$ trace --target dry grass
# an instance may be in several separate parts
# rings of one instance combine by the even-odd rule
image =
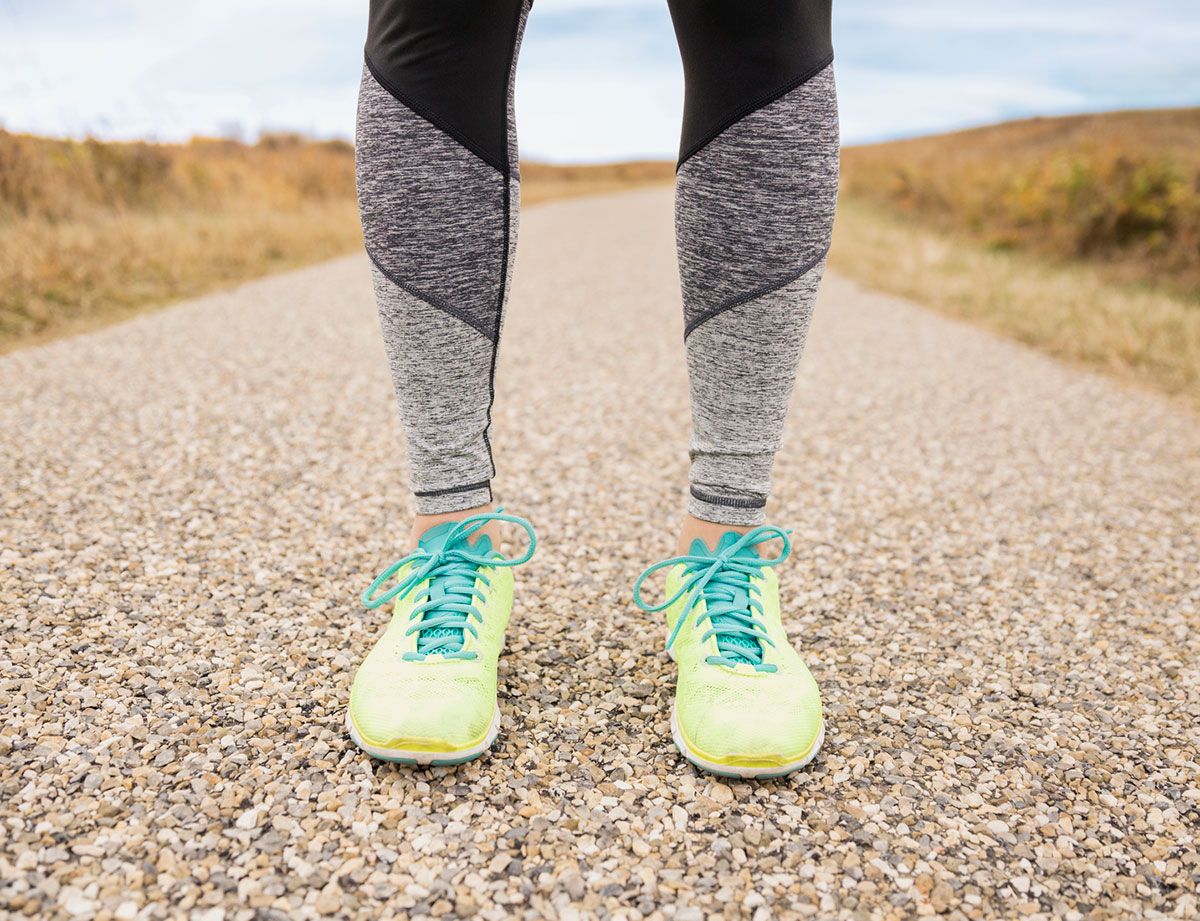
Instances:
[[[0,349],[18,346],[125,318],[141,309],[352,249],[360,241],[353,202],[353,153],[348,143],[313,143],[288,135],[268,136],[253,147],[227,141],[197,140],[185,145],[126,144],[53,140],[0,133]]]
[[[1200,402],[1200,249],[1200,109],[1033,120],[943,136],[845,150],[843,196],[833,260],[836,267],[870,285],[907,296],[1064,358]],[[353,158],[350,146],[274,135],[253,146],[203,139],[184,145],[81,143],[0,134],[0,351],[127,317],[139,310],[356,249],[361,241],[353,198]],[[646,161],[592,166],[522,165],[524,204],[672,182],[671,162]]]
[[[1021,249],[1064,262],[1086,261],[1111,281],[1151,285],[1200,302],[1200,108],[1124,112],[1019,121],[945,135],[846,149],[844,160],[843,194],[849,199],[872,202],[889,210],[918,217],[935,228],[962,233],[996,249]]]
[[[1086,264],[1063,265],[1023,253],[989,249],[960,234],[934,229],[910,217],[888,212],[877,206],[846,198],[839,211],[830,264],[867,285],[907,297],[947,314],[966,319],[1061,358],[1181,397],[1200,409],[1200,312],[1196,305],[1164,291],[1114,284],[1097,267]]]
[[[944,135],[847,149],[844,154],[842,196],[833,263],[871,286],[905,295],[948,314],[963,317],[1065,359],[1098,368],[1200,404],[1200,108],[1033,119]]]
[[[355,250],[362,244],[353,194],[353,150],[347,143],[312,142],[290,135],[269,136],[253,146],[228,141],[197,140],[185,145],[129,144],[53,140],[0,132],[0,351],[117,321],[144,309],[266,274]],[[523,200],[533,202],[564,196],[602,193],[672,178],[671,164],[647,163],[560,167],[526,163]]]
[[[149,307],[199,294],[275,271],[307,264],[355,248],[360,242],[356,209],[351,201],[312,203],[292,209],[185,210],[174,213],[117,214],[61,223],[29,220],[0,228],[0,349],[22,346],[118,321]]]
[[[522,163],[522,204],[533,204],[550,199],[617,192],[643,186],[672,183],[674,179],[674,163],[667,161],[632,161],[620,163],[591,165],[554,165],[532,162]]]

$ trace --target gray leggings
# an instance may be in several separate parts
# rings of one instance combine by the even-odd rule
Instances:
[[[763,522],[770,477],[830,240],[838,180],[838,126],[829,32],[829,0],[669,0],[684,63],[686,95],[676,190],[676,236],[683,288],[685,339],[693,412],[689,512],[712,522],[751,526]],[[528,0],[372,0],[357,126],[358,198],[388,356],[406,439],[415,509],[424,514],[458,511],[491,502],[494,467],[489,437],[495,364],[516,241],[519,177],[512,99],[516,57],[529,7]]]

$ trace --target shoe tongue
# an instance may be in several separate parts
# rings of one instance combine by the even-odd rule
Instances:
[[[732,661],[753,665],[761,661],[761,650],[759,642],[747,636],[736,634],[725,634],[721,632],[723,626],[734,626],[737,622],[732,617],[719,615],[712,618],[710,622],[713,629],[717,631],[718,644],[724,654]],[[690,554],[698,556],[714,556],[729,549],[743,537],[741,533],[729,531],[721,536],[713,550],[702,539],[696,538],[691,545]],[[733,595],[732,601],[719,600],[712,603],[724,606],[729,604],[740,610],[750,610],[750,576],[746,576],[736,585],[722,584],[721,588],[730,590]],[[733,559],[759,559],[760,556],[755,545],[741,547],[734,555]],[[736,649],[746,649],[746,655],[739,654]]]
[[[421,548],[431,553],[436,553],[446,548],[447,541],[458,523],[454,521],[447,521],[428,529],[419,539],[418,543]],[[453,545],[464,545],[476,553],[485,555],[491,551],[492,543],[488,535],[476,532],[477,536],[472,540],[460,535],[453,541]]]
[[[739,541],[745,535],[734,531],[727,531],[719,539],[715,549],[709,547],[702,538],[694,538],[689,551],[692,555],[713,556],[727,550]],[[733,558],[760,558],[756,545],[748,545],[743,547],[735,554]]]
[[[448,521],[427,530],[419,539],[419,546],[430,553],[437,553],[444,550],[462,546],[479,555],[486,556],[492,551],[491,539],[485,534],[479,534],[473,541],[460,535],[448,545],[447,542],[457,522]],[[446,638],[454,638],[461,644],[464,639],[464,629],[447,626],[443,626],[421,631],[418,636],[418,651],[423,652],[436,641]],[[462,597],[447,591],[446,581],[436,578],[429,581],[429,599],[437,603],[446,600],[461,601]]]

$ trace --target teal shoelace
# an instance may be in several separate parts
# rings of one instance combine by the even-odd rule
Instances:
[[[464,649],[467,632],[478,638],[476,623],[482,623],[483,617],[476,605],[484,599],[484,590],[491,582],[480,569],[518,566],[530,560],[536,547],[536,535],[528,520],[498,510],[435,526],[422,536],[417,550],[387,567],[362,594],[362,602],[368,609],[376,609],[424,584],[420,599],[413,607],[409,618],[412,623],[404,635],[417,634],[417,650],[404,653],[405,660],[422,660],[431,655],[439,655],[447,659],[474,659],[478,654]],[[524,529],[530,541],[522,557],[509,559],[493,549],[489,537],[481,534],[472,545],[471,537],[493,520],[514,524]],[[379,591],[403,569],[412,566],[405,576],[385,591]]]
[[[775,672],[777,666],[762,662],[765,646],[774,646],[763,621],[764,607],[753,579],[766,568],[774,567],[787,558],[791,549],[789,531],[763,524],[740,536],[733,531],[723,536],[715,551],[709,552],[700,541],[694,542],[689,554],[661,561],[646,569],[634,584],[634,602],[645,612],[661,612],[686,595],[683,612],[677,620],[666,645],[671,648],[686,621],[691,618],[695,627],[708,626],[700,641],[715,637],[719,654],[706,657],[708,664],[732,666],[746,664],[761,672]],[[663,602],[651,606],[642,596],[641,589],[646,579],[660,570],[679,565],[684,566],[684,577],[678,590]],[[760,557],[756,547],[774,540],[783,541],[779,557],[768,559]],[[704,600],[703,613],[694,616],[700,600]],[[697,543],[705,552],[698,552]]]

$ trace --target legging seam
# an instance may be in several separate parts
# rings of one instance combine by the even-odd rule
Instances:
[[[466,324],[489,340],[494,345],[497,338],[478,319],[438,297],[403,280],[383,265],[370,249],[367,249],[367,256],[384,277],[410,295],[418,299],[430,307],[440,311]]]
[[[703,139],[681,154],[677,163],[676,171],[682,168],[685,163],[728,129],[741,120],[756,111],[768,105],[817,76],[823,70],[832,64],[834,58],[832,53],[815,66],[792,78],[780,87],[776,88],[734,111],[731,115],[725,118]]]
[[[491,480],[489,479],[475,483],[466,485],[426,491],[414,491],[412,495],[424,498],[435,497],[471,491],[486,488],[489,490],[489,498],[491,493]]]
[[[797,269],[780,278],[771,281],[755,289],[732,298],[703,313],[685,326],[685,339],[699,326],[711,319],[729,310],[772,293],[801,278],[816,267],[828,255],[829,247],[828,243],[812,258]]]
[[[507,148],[505,155],[505,164],[499,164],[483,152],[483,147],[467,135],[451,126],[425,107],[416,103],[401,92],[384,76],[371,60],[369,55],[364,52],[364,61],[371,75],[382,88],[398,102],[456,142],[471,154],[507,177],[509,170],[507,163]]]
[[[764,508],[766,504],[766,497],[746,498],[716,495],[701,490],[693,484],[690,488],[690,493],[694,498],[707,503],[724,507],[744,509],[755,509]]]
[[[522,26],[522,18],[527,15],[532,3],[518,6],[511,33],[504,109],[505,167],[502,171],[503,178],[502,207],[503,222],[500,277],[496,311],[496,333],[493,339],[488,379],[488,403],[483,437],[493,478],[497,472],[490,436],[495,395],[495,377],[500,333],[502,328],[510,258],[511,230],[511,161],[509,111],[515,75],[517,46]]]

